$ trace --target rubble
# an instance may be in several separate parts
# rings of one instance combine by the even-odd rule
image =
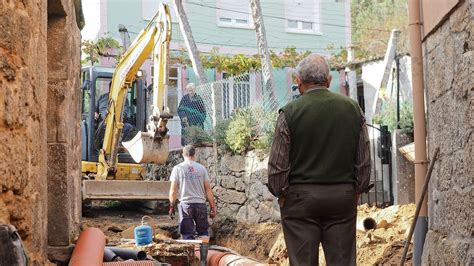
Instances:
[[[415,208],[415,204],[400,205],[396,205],[381,209],[374,207],[370,207],[366,204],[358,207],[358,222],[367,217],[373,218],[377,223],[377,229],[366,231],[357,230],[357,265],[372,265],[389,261],[398,263],[397,259],[403,250],[403,246],[400,248],[405,239],[414,216]],[[287,253],[283,236],[281,232],[277,240],[270,251],[269,258],[269,263],[276,263],[282,265],[289,265]],[[325,265],[322,249],[320,246],[320,265]]]
[[[172,265],[197,265],[198,261],[197,257],[195,255],[195,245],[186,243],[175,243],[166,241],[162,239],[157,239],[155,238],[153,243],[145,246],[136,246],[134,243],[122,244],[117,247],[130,249],[135,250],[141,250],[146,252],[150,256],[154,259],[160,262],[164,263],[168,263]]]
[[[153,216],[154,220],[150,223],[154,229],[154,244],[142,247],[137,247],[132,243],[127,243],[125,239],[133,237],[133,227],[140,224],[142,214],[136,212],[116,211],[112,214],[108,211],[100,210],[101,216],[93,218],[86,217],[83,222],[83,227],[97,226],[105,233],[109,245],[115,245],[134,249],[139,248],[145,251],[155,259],[162,262],[168,262],[184,260],[191,262],[196,259],[194,253],[194,245],[187,243],[175,243],[172,238],[177,238],[176,220],[170,220],[168,216]],[[381,209],[364,205],[358,207],[358,223],[370,216],[376,223],[376,229],[365,231],[357,230],[357,249],[358,265],[370,265],[389,262],[389,264],[399,261],[403,250],[403,244],[411,224],[415,210],[415,204],[397,205]],[[211,223],[212,235],[211,244],[216,244],[227,248],[237,253],[270,263],[275,263],[281,265],[288,265],[288,257],[280,223],[269,222],[257,224],[241,223],[234,220],[225,219]],[[322,249],[320,249],[320,265],[325,265]],[[407,258],[411,258],[411,249]],[[113,232],[121,230],[123,232]]]

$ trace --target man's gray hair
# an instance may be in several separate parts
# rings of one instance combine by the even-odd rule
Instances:
[[[189,83],[186,85],[186,89],[192,88],[195,89],[196,87],[194,83]]]
[[[329,73],[329,64],[323,56],[316,54],[310,54],[301,61],[296,68],[297,74],[303,83],[323,84],[328,81]]]
[[[194,157],[195,155],[195,147],[192,145],[186,145],[183,149],[182,154],[184,155],[182,156],[189,157]]]

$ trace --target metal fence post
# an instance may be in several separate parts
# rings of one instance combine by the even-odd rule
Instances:
[[[223,102],[222,99],[222,95],[223,87],[221,82],[215,82],[211,84],[211,93],[212,113],[212,125],[214,129],[215,129],[219,121],[223,119],[222,110],[222,106]]]

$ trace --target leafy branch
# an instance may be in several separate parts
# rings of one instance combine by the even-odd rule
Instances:
[[[219,53],[219,48],[213,48],[209,54],[201,54],[200,57],[203,67],[207,69],[216,69],[219,73],[224,71],[232,75],[237,75],[253,70],[259,70],[261,67],[260,59],[258,55],[254,55],[248,56],[243,54],[229,55]],[[291,67],[295,67],[302,59],[311,53],[310,51],[302,52],[298,52],[295,47],[287,47],[284,51],[277,53],[271,50],[270,54],[272,66],[276,68]],[[183,50],[173,58],[182,64],[190,65],[191,63],[185,50]]]
[[[81,63],[85,64],[89,62],[93,65],[99,62],[100,57],[112,57],[116,58],[120,57],[120,53],[118,54],[111,54],[110,51],[114,49],[118,49],[121,47],[118,41],[109,36],[103,36],[96,41],[86,40],[82,41],[81,47],[82,51],[86,56],[84,60],[81,61]]]

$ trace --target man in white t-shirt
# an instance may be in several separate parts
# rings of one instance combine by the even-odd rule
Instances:
[[[194,239],[196,232],[198,237],[208,237],[208,231],[209,225],[207,217],[207,211],[206,200],[208,200],[210,205],[210,218],[216,218],[216,206],[212,190],[209,182],[208,173],[205,167],[195,161],[195,146],[188,145],[183,148],[182,154],[185,161],[177,165],[173,169],[170,177],[171,185],[169,196],[170,204],[169,214],[174,215],[176,198],[178,197],[179,201],[178,209],[179,217],[179,227],[180,233],[183,239]]]

